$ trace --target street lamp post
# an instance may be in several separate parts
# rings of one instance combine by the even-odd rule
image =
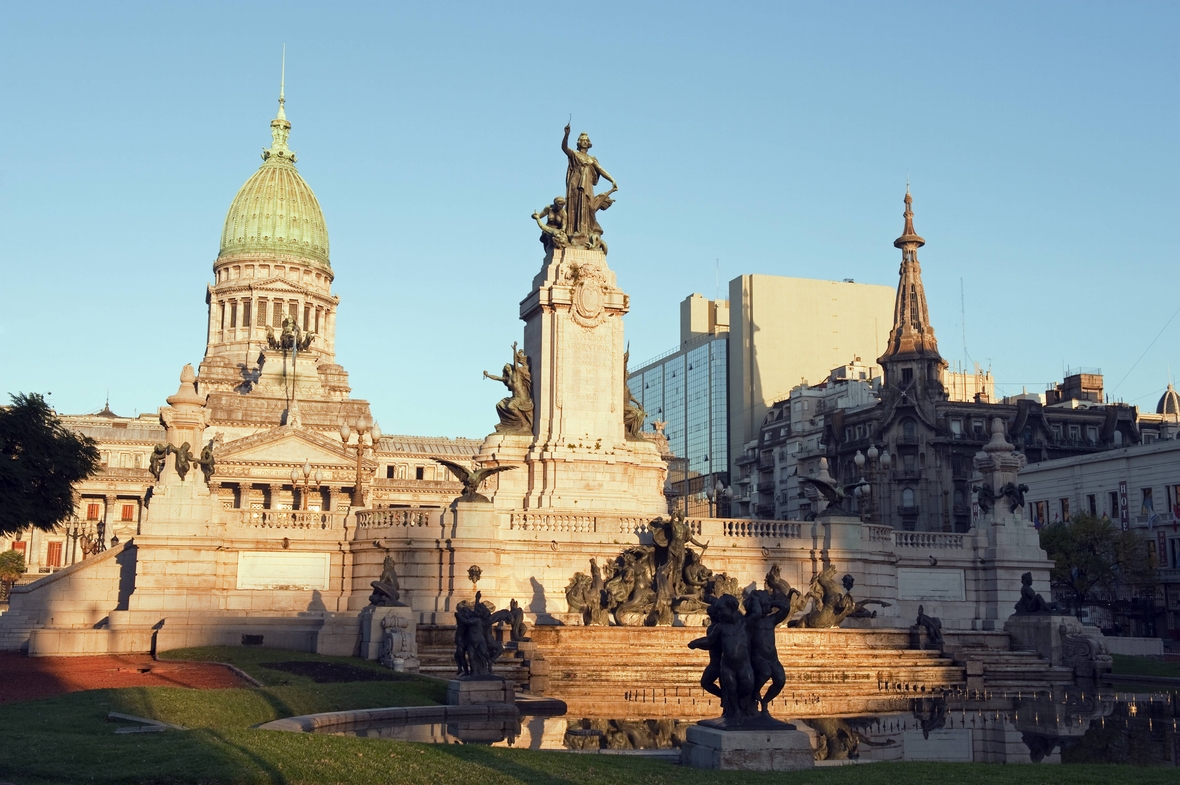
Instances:
[[[732,499],[733,493],[731,487],[726,486],[718,479],[713,487],[708,490],[706,494],[710,505],[710,517],[718,517],[721,505],[723,499]]]
[[[312,475],[312,468],[308,460],[303,466],[293,468],[291,472],[293,487],[301,490],[299,510],[304,511],[308,510],[308,505],[311,483],[313,479],[317,488],[322,485],[322,471],[318,469]]]
[[[858,497],[868,495],[866,520],[880,524],[881,520],[878,509],[878,492],[879,470],[888,470],[891,464],[891,457],[888,452],[883,450],[879,451],[875,444],[871,444],[865,455],[858,450],[853,459],[859,473],[868,467],[868,482],[864,483],[862,472],[862,484],[855,492]]]
[[[364,505],[362,466],[363,455],[365,447],[365,436],[369,436],[369,445],[375,445],[380,438],[381,432],[378,424],[366,415],[356,422],[351,428],[347,422],[342,422],[339,429],[340,435],[344,444],[348,444],[351,434],[355,431],[357,438],[356,448],[357,452],[356,475],[355,483],[351,499],[351,505],[355,508],[360,508]]]

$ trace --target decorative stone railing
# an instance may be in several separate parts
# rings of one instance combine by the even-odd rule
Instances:
[[[437,510],[409,509],[402,508],[398,509],[374,509],[358,511],[355,515],[356,524],[358,528],[400,527],[418,527],[439,525],[441,511]]]
[[[876,543],[883,542],[892,544],[894,532],[893,528],[888,526],[872,525],[867,525],[869,542]]]
[[[712,530],[715,526],[720,525],[720,535],[725,537],[738,538],[767,538],[800,539],[802,535],[802,524],[798,522],[763,520],[735,519],[704,519],[705,528]]]
[[[537,513],[511,513],[509,523],[509,529],[515,531],[556,532],[610,534],[645,534],[648,530],[648,520],[644,518],[625,516],[610,516]]]
[[[956,534],[920,532],[894,531],[894,546],[900,548],[953,549],[962,549],[964,545],[964,534]]]
[[[342,516],[337,513],[317,511],[261,510],[240,510],[238,516],[238,523],[243,526],[253,528],[322,530],[342,528]]]

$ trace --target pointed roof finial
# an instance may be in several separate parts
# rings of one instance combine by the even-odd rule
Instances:
[[[276,118],[271,122],[272,144],[269,150],[264,150],[262,156],[264,161],[286,161],[292,163],[296,161],[296,156],[287,145],[291,125],[285,115],[285,43],[283,44],[279,104]]]
[[[285,100],[285,42],[282,49],[281,74],[279,104],[277,118],[285,121],[286,117],[284,108]]]
[[[912,198],[909,187],[908,176],[907,178],[906,194],[904,198],[905,208],[903,215],[905,222],[902,236],[896,239],[894,244],[897,248],[904,249],[908,247],[915,248],[923,246],[925,243],[924,239],[917,235],[914,229],[913,223]]]

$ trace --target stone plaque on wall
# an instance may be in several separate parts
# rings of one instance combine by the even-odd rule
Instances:
[[[327,590],[329,586],[331,553],[250,552],[239,552],[237,583],[238,590]]]
[[[897,573],[898,597],[903,600],[938,601],[965,601],[964,571],[961,569],[900,568]]]

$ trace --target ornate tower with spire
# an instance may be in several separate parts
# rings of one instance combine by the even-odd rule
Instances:
[[[304,425],[334,434],[342,408],[358,418],[369,407],[362,401],[350,400],[347,372],[334,362],[335,323],[339,299],[330,292],[334,274],[330,263],[327,226],[317,197],[295,168],[297,157],[288,145],[291,126],[285,111],[285,57],[277,113],[270,123],[271,145],[262,152],[262,164],[238,191],[228,210],[214,267],[214,283],[207,289],[208,316],[207,347],[199,375],[202,392],[209,392],[213,418],[272,425],[290,422],[293,411],[298,411]]]
[[[886,349],[877,362],[883,367],[885,387],[896,393],[913,390],[935,399],[946,398],[939,375],[947,365],[939,353],[933,328],[930,322],[917,251],[926,241],[916,233],[913,223],[912,198],[907,184],[904,217],[905,221],[903,234],[894,241],[894,246],[902,251],[893,322]]]

